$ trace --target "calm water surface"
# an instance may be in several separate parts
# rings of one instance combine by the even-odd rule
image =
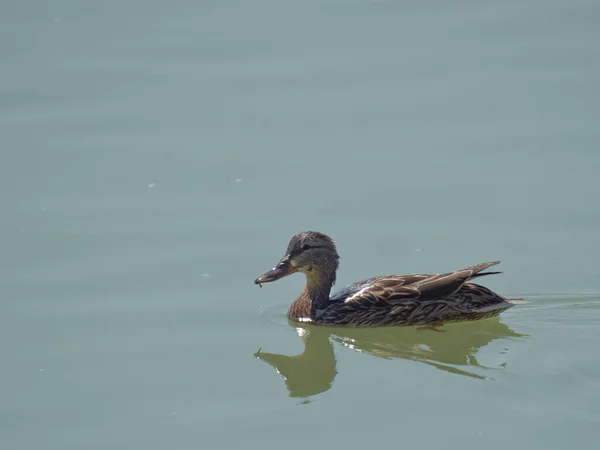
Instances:
[[[0,293],[0,447],[8,449],[297,449],[318,443],[319,448],[391,447],[466,449],[595,449],[600,425],[600,233],[600,57],[600,5],[594,1],[416,2],[352,0],[160,1],[7,0],[0,7],[0,157]],[[486,279],[486,285],[506,295],[529,297],[533,303],[510,309],[497,320],[447,326],[445,333],[399,328],[356,330],[290,325],[284,312],[303,286],[299,275],[259,288],[252,281],[280,259],[292,234],[309,228],[333,235],[342,257],[338,286],[378,274],[446,271],[501,258],[504,274]]]

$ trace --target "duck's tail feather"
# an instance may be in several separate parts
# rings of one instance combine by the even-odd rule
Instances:
[[[530,301],[522,298],[510,298],[496,303],[488,304],[484,306],[476,309],[478,313],[485,313],[493,311],[497,311],[499,313],[516,305],[518,305],[530,303]]]
[[[471,279],[483,276],[490,275],[501,274],[504,272],[500,271],[491,271],[493,272],[488,272],[478,273],[471,276],[470,279]]]

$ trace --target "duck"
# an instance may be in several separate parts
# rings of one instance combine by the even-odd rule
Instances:
[[[255,279],[256,285],[273,282],[297,272],[304,273],[306,281],[303,291],[291,305],[287,313],[288,319],[297,322],[308,322],[319,325],[350,327],[403,326],[420,326],[440,331],[439,327],[446,323],[489,319],[518,304],[529,303],[526,299],[504,297],[481,285],[472,283],[472,279],[503,273],[496,271],[485,271],[501,262],[495,261],[481,263],[459,270],[443,273],[421,274],[397,274],[373,277],[350,284],[331,296],[331,288],[335,283],[340,259],[336,246],[332,238],[323,233],[315,231],[304,231],[294,235],[289,242],[285,255],[274,268]]]

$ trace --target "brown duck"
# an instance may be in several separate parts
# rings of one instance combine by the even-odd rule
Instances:
[[[333,240],[323,233],[308,231],[296,234],[290,241],[285,255],[275,267],[255,280],[258,285],[274,281],[296,272],[303,272],[306,277],[306,284],[302,294],[292,303],[287,315],[291,320],[327,325],[348,326],[424,325],[435,327],[447,322],[455,322],[484,319],[496,316],[516,304],[529,303],[523,299],[510,299],[503,297],[480,285],[471,283],[472,279],[501,272],[482,272],[500,261],[482,263],[457,271],[439,274],[414,274],[379,276],[360,281],[349,285],[330,297],[331,288],[335,282],[339,261],[339,256]]]

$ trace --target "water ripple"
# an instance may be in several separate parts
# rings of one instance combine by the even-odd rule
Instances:
[[[287,313],[287,306],[283,304],[270,304],[272,305],[267,305],[258,309],[257,314],[264,320],[268,323],[280,327],[289,327],[289,324],[286,313]]]

